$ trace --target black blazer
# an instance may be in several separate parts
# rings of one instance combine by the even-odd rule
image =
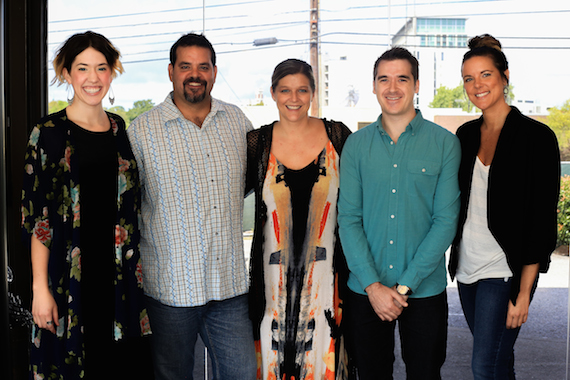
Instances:
[[[548,271],[551,254],[555,247],[557,236],[557,207],[560,184],[560,156],[556,136],[548,126],[521,114],[517,107],[512,107],[511,111],[507,117],[499,138],[489,173],[487,196],[488,228],[504,251],[513,276],[511,295],[511,300],[514,304],[520,290],[520,282],[523,265],[540,263],[540,272]],[[459,182],[461,193],[461,205],[458,231],[452,245],[449,269],[451,277],[455,276],[458,263],[458,249],[467,215],[473,169],[480,144],[480,128],[483,121],[483,117],[461,125],[457,132],[462,148],[462,158],[459,173]]]

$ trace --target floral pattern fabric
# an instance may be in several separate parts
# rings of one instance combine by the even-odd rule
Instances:
[[[81,249],[80,238],[81,212],[80,203],[81,196],[78,167],[71,122],[67,120],[66,111],[62,111],[41,119],[31,132],[25,156],[25,169],[22,194],[22,230],[25,240],[29,243],[33,234],[51,251],[48,265],[49,285],[57,305],[60,318],[56,335],[35,326],[32,331],[30,379],[75,379],[84,377],[83,364],[84,356],[82,330],[81,301]],[[108,113],[116,146],[118,161],[117,169],[118,183],[117,211],[115,233],[115,272],[114,279],[115,299],[114,334],[108,338],[119,342],[126,336],[142,336],[150,333],[148,318],[143,305],[143,291],[139,247],[140,189],[137,166],[126,134],[124,121],[117,115]]]

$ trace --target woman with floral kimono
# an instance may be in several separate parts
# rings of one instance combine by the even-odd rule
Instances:
[[[139,337],[151,333],[143,301],[138,222],[140,210],[140,194],[137,166],[126,135],[125,123],[119,116],[104,111],[102,103],[116,74],[123,71],[118,50],[102,35],[88,31],[71,37],[61,46],[54,60],[55,82],[66,83],[74,92],[66,109],[42,118],[32,130],[26,152],[22,199],[22,226],[24,235],[31,248],[32,278],[32,312],[35,324],[32,335],[30,379],[94,379],[135,378],[137,373],[153,373],[147,368],[142,368],[147,350]]]

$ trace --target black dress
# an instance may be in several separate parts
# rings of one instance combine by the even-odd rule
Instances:
[[[82,250],[82,284],[82,315],[84,322],[85,367],[87,375],[92,375],[105,362],[113,348],[114,292],[114,238],[117,209],[117,158],[116,147],[111,129],[105,132],[91,132],[73,123],[72,132],[76,142],[76,153],[79,159],[81,220],[80,235]]]

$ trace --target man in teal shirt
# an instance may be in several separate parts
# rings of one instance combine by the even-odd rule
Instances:
[[[350,136],[344,146],[340,169],[340,196],[338,206],[338,218],[341,241],[350,271],[348,283],[350,289],[346,304],[347,340],[361,379],[392,379],[394,356],[394,329],[397,320],[402,344],[402,354],[406,367],[408,379],[441,379],[440,370],[445,360],[447,333],[447,311],[445,253],[456,232],[460,200],[457,174],[461,155],[459,141],[452,133],[422,118],[421,111],[414,109],[414,95],[419,90],[418,61],[407,49],[396,47],[386,52],[376,61],[374,69],[374,92],[383,111],[377,121]]]

